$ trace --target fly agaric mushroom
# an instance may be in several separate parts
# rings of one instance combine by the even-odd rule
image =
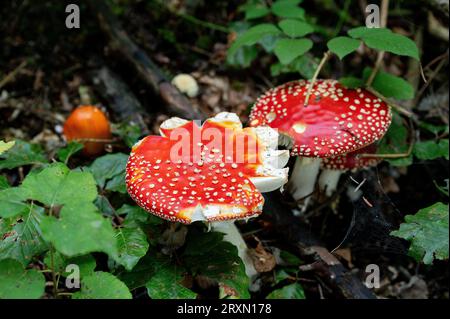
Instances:
[[[67,140],[67,141],[78,140],[82,141],[84,145],[83,154],[90,156],[94,156],[99,154],[104,150],[105,140],[111,139],[111,133],[110,124],[105,114],[97,107],[89,105],[78,106],[70,115],[63,126],[63,133]]]
[[[363,154],[375,154],[377,150],[377,145],[372,144],[370,145],[350,153],[334,157],[324,158],[321,165],[322,171],[320,174],[318,182],[320,189],[325,191],[326,196],[331,196],[336,189],[341,175],[344,172],[348,170],[354,170],[376,166],[381,161],[379,157],[361,156]]]
[[[390,124],[392,115],[389,106],[371,93],[363,89],[349,89],[344,87],[335,80],[317,80],[313,85],[307,105],[304,104],[310,81],[301,80],[286,83],[268,91],[258,99],[252,108],[250,116],[250,126],[255,127],[262,125],[268,125],[289,136],[294,140],[291,155],[297,156],[287,187],[296,201],[306,198],[302,208],[306,209],[308,197],[313,193],[316,180],[320,167],[321,158],[336,156],[351,152],[373,143],[381,138],[387,130]]]
[[[289,151],[277,150],[278,133],[269,127],[251,128],[244,128],[236,114],[223,112],[207,120],[200,126],[194,121],[189,121],[178,118],[170,118],[160,125],[160,136],[151,135],[144,138],[133,147],[126,167],[126,182],[128,193],[137,204],[149,212],[166,220],[187,224],[197,221],[211,222],[212,228],[225,233],[225,238],[237,247],[240,256],[246,267],[246,272],[251,278],[256,272],[246,252],[247,247],[233,221],[257,216],[261,213],[264,201],[260,191],[270,191],[280,188],[287,180],[287,168],[283,168],[289,159]]]

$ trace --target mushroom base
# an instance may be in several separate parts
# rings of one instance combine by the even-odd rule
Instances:
[[[336,191],[339,180],[341,175],[342,175],[342,170],[323,169],[319,177],[319,182],[318,180],[320,190],[325,191],[325,196],[329,197]]]
[[[303,202],[298,205],[303,213],[306,209],[311,198],[310,196],[314,191],[315,186],[317,177],[319,172],[321,162],[321,158],[297,157],[293,168],[291,176],[288,183],[287,188],[290,193],[295,201],[299,202],[303,200]]]

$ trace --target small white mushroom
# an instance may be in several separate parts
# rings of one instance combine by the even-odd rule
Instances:
[[[173,78],[171,83],[181,92],[192,98],[197,96],[199,92],[199,87],[196,80],[191,75],[187,74],[178,74]]]

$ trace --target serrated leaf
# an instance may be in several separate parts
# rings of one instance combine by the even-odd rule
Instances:
[[[29,206],[28,204],[24,202],[28,197],[28,192],[20,188],[14,187],[16,188],[8,188],[0,191],[0,217],[6,218],[15,216],[26,212]]]
[[[290,1],[277,1],[272,4],[271,9],[272,13],[277,16],[283,18],[291,18],[304,20],[305,16],[305,12],[303,8],[298,7],[297,3]]]
[[[28,192],[28,197],[47,205],[50,207],[60,205],[77,204],[81,202],[92,202],[97,196],[97,191],[94,179],[89,172],[82,172],[72,171],[61,163],[55,163],[36,174],[28,175],[25,179],[20,188]]]
[[[81,291],[74,293],[72,297],[74,299],[131,299],[132,295],[126,285],[116,277],[109,273],[103,272],[96,272],[88,276],[87,276],[81,280]]]
[[[6,142],[0,140],[0,155],[5,152],[12,148],[13,147],[15,143],[14,141]]]
[[[419,60],[419,52],[415,42],[407,37],[400,34],[394,33],[390,30],[385,28],[375,28],[360,27],[349,30],[348,33],[352,38],[361,38],[368,47],[378,50],[393,53],[399,55],[408,56],[413,58]]]
[[[52,243],[57,250],[68,257],[73,257],[79,255],[83,255],[92,252],[104,252],[116,259],[117,255],[117,244],[114,231],[109,220],[103,217],[98,212],[96,207],[93,203],[85,202],[81,202],[76,205],[68,205],[63,207],[60,213],[60,218],[45,216],[41,222],[41,228],[44,239]]]
[[[410,83],[405,80],[401,78],[388,73],[382,71],[378,71],[371,85],[373,88],[384,96],[388,98],[403,99],[410,99],[414,98],[414,89]],[[364,82],[366,82],[372,72],[372,68],[364,68],[363,74]]]
[[[171,262],[168,258],[167,260],[154,260],[154,274],[147,283],[146,286],[148,294],[152,299],[192,299],[196,297],[196,293],[183,286],[181,282],[186,271],[185,269]]]
[[[341,59],[342,59],[347,55],[357,50],[360,44],[360,41],[358,40],[343,36],[339,37],[337,37],[332,39],[328,41],[327,45],[330,51],[334,53]]]
[[[415,143],[413,151],[414,155],[419,159],[424,160],[432,160],[438,158],[443,157],[448,160],[449,158],[449,139],[443,139],[438,142],[432,141],[419,142]]]
[[[406,239],[412,243],[409,249],[409,254],[418,261],[422,261],[426,264],[431,264],[434,259],[447,260],[449,256],[449,206],[438,202],[431,206],[420,210],[414,215],[407,215],[405,218],[405,223],[402,223],[399,230],[391,232],[391,235]]]
[[[34,164],[37,165],[47,163],[47,159],[40,145],[36,144],[31,144],[27,142],[20,140],[16,140],[14,146],[5,153],[0,155],[0,169],[12,169],[21,166]]]
[[[260,40],[267,35],[276,35],[282,33],[276,26],[272,24],[265,23],[263,24],[259,24],[250,28],[238,36],[238,37],[231,46],[228,51],[228,55],[234,55],[239,48],[245,45],[252,45],[256,43]]]
[[[249,279],[245,273],[245,268],[242,261],[238,255],[237,248],[229,242],[221,241],[210,250],[206,247],[203,249],[207,251],[204,253],[192,255],[185,255],[186,266],[195,274],[200,274],[216,280],[220,283],[223,283],[232,288],[239,294],[240,298],[249,298],[248,285],[249,287]],[[193,240],[204,242],[204,237],[209,237],[213,239],[213,236],[206,234],[200,234],[197,239],[189,237],[187,241],[189,243]]]
[[[274,50],[275,54],[278,58],[282,64],[288,64],[298,57],[302,55],[312,48],[313,44],[311,40],[307,39],[281,39],[277,41],[277,42]]]
[[[67,146],[58,150],[57,154],[58,158],[61,162],[66,163],[68,162],[71,156],[72,156],[83,149],[84,145],[80,143],[74,141],[70,141]]]
[[[348,88],[356,88],[363,87],[364,85],[364,81],[358,78],[354,77],[343,77],[339,79],[339,82],[344,86]]]
[[[309,24],[305,22],[293,19],[286,19],[281,21],[280,21],[278,25],[283,32],[290,37],[302,37],[314,31],[313,27]]]
[[[18,261],[8,259],[0,261],[0,299],[38,299],[44,294],[45,288],[45,278],[43,274],[34,269],[29,270],[25,270],[21,264]]]
[[[93,175],[98,184],[101,188],[105,188],[107,180],[108,181],[119,175],[123,175],[125,171],[128,158],[128,155],[121,153],[117,153],[113,154],[108,154],[103,156],[96,159],[89,168],[89,170]]]
[[[287,285],[270,293],[267,297],[267,299],[305,299],[305,295],[302,286],[298,283],[292,283],[294,284]]]
[[[40,222],[44,215],[44,209],[33,204],[29,204],[25,213],[18,218],[2,219],[0,221],[2,232],[1,231],[0,250],[0,259],[6,259],[8,258],[17,260],[24,266],[28,265],[34,256],[40,255],[48,249],[48,245],[43,238],[40,227]]]
[[[129,227],[120,228],[116,229],[116,236],[118,244],[118,256],[116,260],[119,264],[123,265],[127,270],[132,270],[133,268],[143,256],[147,253],[149,246],[146,235],[141,228],[137,227],[133,227],[129,226]]]

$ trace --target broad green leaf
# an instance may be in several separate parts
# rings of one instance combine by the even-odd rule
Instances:
[[[5,152],[12,148],[13,147],[15,143],[14,141],[6,142],[0,140],[0,155]]]
[[[116,124],[112,124],[112,130],[113,134],[117,135],[124,141],[127,146],[131,148],[136,143],[141,139],[142,133],[141,129],[138,124],[133,123],[129,123],[123,122],[125,123]]]
[[[307,54],[305,54],[295,59],[290,63],[286,65],[282,64],[278,62],[271,65],[271,75],[275,77],[283,73],[289,73],[298,72],[302,77],[307,79],[311,79],[314,73],[317,68],[318,64],[313,58]]]
[[[116,277],[109,273],[103,272],[95,272],[88,276],[84,277],[81,281],[81,291],[74,293],[72,297],[74,299],[131,299],[132,295],[126,285]]]
[[[262,38],[262,39],[258,41],[258,44],[260,44],[266,52],[270,53],[274,50],[276,43],[280,37],[277,35],[267,35],[263,37]]]
[[[447,260],[449,256],[449,206],[438,202],[431,206],[420,210],[414,215],[407,215],[405,218],[405,223],[402,223],[399,230],[391,232],[391,235],[406,239],[412,243],[409,249],[409,254],[418,261],[422,261],[426,264],[431,264],[434,259]]]
[[[48,241],[52,243],[59,252],[69,257],[86,254],[92,252],[104,252],[114,258],[117,258],[117,243],[114,231],[110,222],[107,218],[102,217],[93,203],[85,202],[80,202],[76,205],[68,205],[63,207],[60,213],[60,219],[48,216],[44,217],[41,222],[41,226],[43,237]]]
[[[27,142],[20,140],[16,140],[14,146],[5,153],[0,155],[0,169],[10,169],[15,168],[21,166],[34,164],[35,165],[43,164],[47,163],[47,159],[40,145],[36,144],[31,144]]]
[[[436,135],[446,132],[449,132],[449,126],[447,125],[436,125],[429,123],[421,121],[419,123],[419,127],[424,129],[431,133],[432,133]]]
[[[280,253],[280,257],[283,262],[290,265],[298,266],[301,262],[300,258],[299,258],[295,255],[289,252],[282,250]]]
[[[227,57],[227,63],[231,65],[235,65],[240,66],[245,68],[250,66],[252,61],[256,58],[258,54],[258,50],[256,47],[252,46],[245,46],[238,48],[235,53],[234,55],[228,54]]]
[[[102,188],[106,187],[106,182],[111,179],[119,175],[123,175],[125,171],[128,158],[128,155],[121,153],[111,154],[105,155],[96,159],[89,168],[89,170],[93,175],[98,185]]]
[[[267,299],[305,299],[305,295],[302,286],[298,283],[294,283],[285,286],[279,289],[272,291],[267,297]]]
[[[147,225],[161,225],[164,221],[160,218],[151,214],[151,213],[147,212],[139,206],[134,206],[125,204],[117,210],[117,214],[122,215],[126,214],[126,217],[123,223],[123,226],[127,226],[131,227]]]
[[[44,294],[45,286],[45,279],[44,275],[35,269],[27,270],[17,261],[9,259],[0,261],[0,299],[38,299]]]
[[[305,22],[293,19],[286,19],[281,21],[280,21],[278,25],[283,32],[290,37],[302,37],[314,31],[313,27],[309,24]]]
[[[81,277],[87,276],[93,273],[96,267],[96,261],[93,256],[89,254],[71,258],[69,258],[59,253],[55,252],[54,254],[53,261],[54,270],[62,276],[65,277],[71,273],[66,271],[68,265],[77,265],[79,268]],[[44,262],[48,269],[51,269],[51,263],[52,265],[50,253],[47,253],[45,259],[44,257]]]
[[[116,229],[116,236],[118,244],[118,255],[117,262],[122,265],[128,270],[132,270],[133,268],[143,256],[147,253],[149,246],[146,235],[141,228],[137,227],[125,227]]]
[[[302,55],[311,49],[313,44],[311,40],[307,39],[281,39],[277,41],[277,42],[274,50],[275,54],[278,58],[282,64],[288,64],[298,57]]]
[[[125,180],[126,171],[125,170],[119,174],[115,176],[106,183],[106,185],[105,189],[110,191],[119,192],[125,194],[127,194],[127,192]]]
[[[20,214],[26,212],[29,206],[29,205],[23,201],[27,200],[29,194],[26,190],[17,187],[13,188],[8,188],[0,191],[0,217],[6,218],[15,216]]]
[[[382,71],[378,71],[371,85],[373,88],[384,96],[389,98],[402,99],[410,99],[414,98],[414,89],[410,83],[405,80],[401,78],[388,73]],[[365,68],[363,72],[364,83],[371,74],[372,70],[371,68]]]
[[[42,171],[36,174],[28,175],[20,188],[26,190],[30,199],[36,200],[50,207],[60,205],[74,204],[75,206],[83,202],[92,202],[97,196],[97,191],[93,177],[89,172],[84,172],[70,171],[63,163],[55,163],[46,168]]]
[[[192,254],[193,251],[198,251],[191,248],[185,256],[186,266],[195,274],[200,274],[216,280],[220,283],[223,283],[232,288],[239,294],[240,298],[249,298],[248,285],[249,287],[249,279],[245,273],[245,268],[238,254],[236,247],[229,242],[221,241],[216,244],[217,236],[209,233],[192,236],[193,235],[188,233],[187,243],[196,247],[208,241],[204,237],[212,239],[199,251],[204,253],[198,254]],[[191,241],[197,241],[197,243],[191,243]],[[214,249],[209,249],[210,245]]]
[[[449,139],[443,139],[438,142],[433,141],[417,142],[414,146],[413,152],[415,156],[419,159],[424,160],[432,160],[438,158],[443,157],[448,160],[449,158]]]
[[[361,38],[368,47],[378,50],[393,53],[399,55],[408,56],[413,58],[419,60],[419,51],[414,41],[405,36],[395,33],[388,29],[384,28],[375,28],[359,27],[354,29],[349,30],[348,33],[352,38]]]
[[[146,286],[149,296],[153,299],[192,299],[196,297],[196,294],[181,284],[186,270],[167,260],[160,260],[154,263],[154,274],[147,283]]]
[[[159,253],[152,250],[147,253],[147,255],[140,259],[136,266],[130,271],[123,271],[118,274],[119,279],[127,285],[130,290],[133,290],[137,288],[144,287],[154,274],[155,273],[155,269],[154,265]]]
[[[0,259],[4,259],[8,258],[17,260],[24,266],[28,265],[34,256],[38,256],[48,249],[48,245],[43,238],[40,227],[41,220],[44,216],[44,208],[29,203],[25,212],[19,217],[0,220],[1,227],[2,231],[0,235]]]
[[[58,158],[61,162],[66,163],[69,161],[70,157],[78,152],[83,149],[84,145],[81,143],[73,141],[70,141],[67,146],[58,150],[57,154]]]
[[[276,35],[282,33],[275,25],[271,24],[263,23],[265,24],[259,24],[250,28],[238,36],[228,51],[228,55],[233,55],[236,53],[237,49],[245,45],[252,45],[256,43],[260,40],[267,35]]]
[[[269,14],[270,12],[266,5],[259,3],[251,3],[245,5],[241,7],[242,11],[244,11],[245,15],[245,19],[248,20],[254,19],[261,18]]]
[[[276,1],[278,2],[274,2],[271,8],[272,13],[277,16],[283,18],[291,18],[304,20],[305,16],[305,12],[303,8],[298,7],[297,4],[291,1]]]
[[[339,79],[339,82],[344,86],[348,88],[356,88],[363,87],[364,85],[364,81],[358,78],[349,76],[350,77],[343,77]]]
[[[360,44],[360,41],[358,40],[343,36],[339,37],[337,37],[332,39],[328,41],[327,45],[330,51],[334,53],[341,59],[342,59],[347,55],[357,50]]]
[[[1,191],[5,189],[10,188],[10,186],[6,177],[2,175],[0,175],[0,191]],[[0,201],[1,203],[1,199]]]

